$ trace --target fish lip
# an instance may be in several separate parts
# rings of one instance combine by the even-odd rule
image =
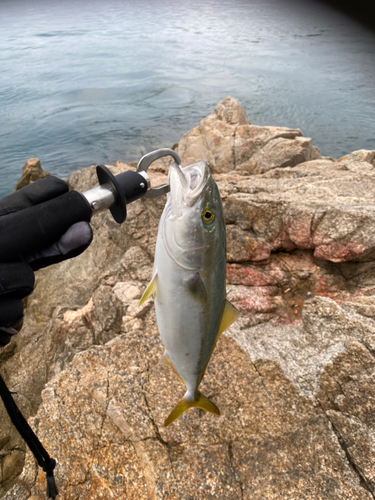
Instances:
[[[209,181],[211,175],[207,163],[202,161],[188,166],[189,167],[182,168],[175,163],[171,165],[169,172],[170,195],[172,210],[172,215],[177,217],[181,216],[182,210],[184,206],[192,207],[202,196]]]

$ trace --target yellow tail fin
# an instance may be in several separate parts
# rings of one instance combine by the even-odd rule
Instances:
[[[191,401],[186,401],[184,397],[175,407],[167,418],[164,423],[165,428],[182,415],[188,408],[197,407],[203,409],[208,412],[213,413],[220,416],[220,411],[215,404],[207,399],[202,393],[198,392],[198,399]]]

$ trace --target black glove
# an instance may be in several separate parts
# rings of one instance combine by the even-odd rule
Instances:
[[[55,177],[47,177],[28,186],[0,200],[0,345],[6,345],[12,336],[19,331],[22,325],[23,309],[22,299],[31,293],[34,285],[34,270],[77,256],[87,248],[92,240],[92,231],[88,222],[91,217],[91,210],[81,194],[70,190],[65,182]]]

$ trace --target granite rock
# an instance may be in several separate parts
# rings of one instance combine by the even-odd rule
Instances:
[[[22,169],[22,175],[15,188],[14,191],[16,191],[38,180],[46,177],[51,175],[50,173],[46,172],[41,168],[41,164],[39,158],[30,158],[25,164]]]
[[[331,299],[315,298],[306,305],[299,335],[288,335],[288,330],[279,333],[279,347],[285,345],[274,358],[263,344],[261,356],[251,331],[246,332],[247,344],[224,335],[218,344],[202,384],[202,391],[218,405],[222,414],[219,418],[193,408],[168,428],[163,429],[163,422],[169,411],[184,393],[184,387],[172,371],[156,364],[163,351],[156,330],[153,310],[145,316],[143,329],[130,331],[101,346],[95,346],[76,355],[67,368],[46,385],[37,416],[29,420],[58,463],[56,474],[61,500],[110,498],[145,499],[280,499],[373,499],[374,420],[372,410],[374,394],[375,359],[363,340],[375,331],[373,319],[369,324],[356,313],[345,311]],[[281,366],[288,338],[298,345],[299,356],[290,359],[303,370],[306,357],[319,349],[322,360],[317,375],[314,393],[308,395],[301,392],[292,377]],[[36,467],[33,457],[28,453],[20,484],[24,487],[23,499],[40,500],[44,499],[45,477]],[[257,340],[262,344],[271,340],[265,333]],[[332,324],[337,334],[328,336]],[[357,333],[356,327],[363,330],[363,337]],[[3,500],[13,498],[10,492]]]
[[[271,169],[281,167],[294,166],[302,162],[320,158],[319,150],[312,143],[311,139],[302,137],[301,130],[282,127],[263,127],[251,125],[242,106],[237,99],[228,97],[217,105],[214,112],[200,122],[199,126],[186,133],[179,142],[178,151],[184,166],[204,159],[208,162],[212,171],[216,173],[223,173],[235,170],[245,174],[263,173]]]

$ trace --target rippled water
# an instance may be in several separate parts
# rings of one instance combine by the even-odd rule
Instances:
[[[171,146],[213,109],[219,101],[228,95],[238,98],[243,104],[252,123],[262,125],[277,125],[301,128],[304,136],[310,136],[323,154],[338,157],[358,148],[375,149],[375,35],[350,19],[313,0],[298,2],[290,0],[184,0],[176,1],[124,0],[53,0],[34,2],[26,0],[2,0],[0,4],[0,196],[10,193],[19,177],[22,166],[29,157],[40,157],[43,169],[65,178],[73,171],[94,163],[137,160],[143,154],[158,147]]]

